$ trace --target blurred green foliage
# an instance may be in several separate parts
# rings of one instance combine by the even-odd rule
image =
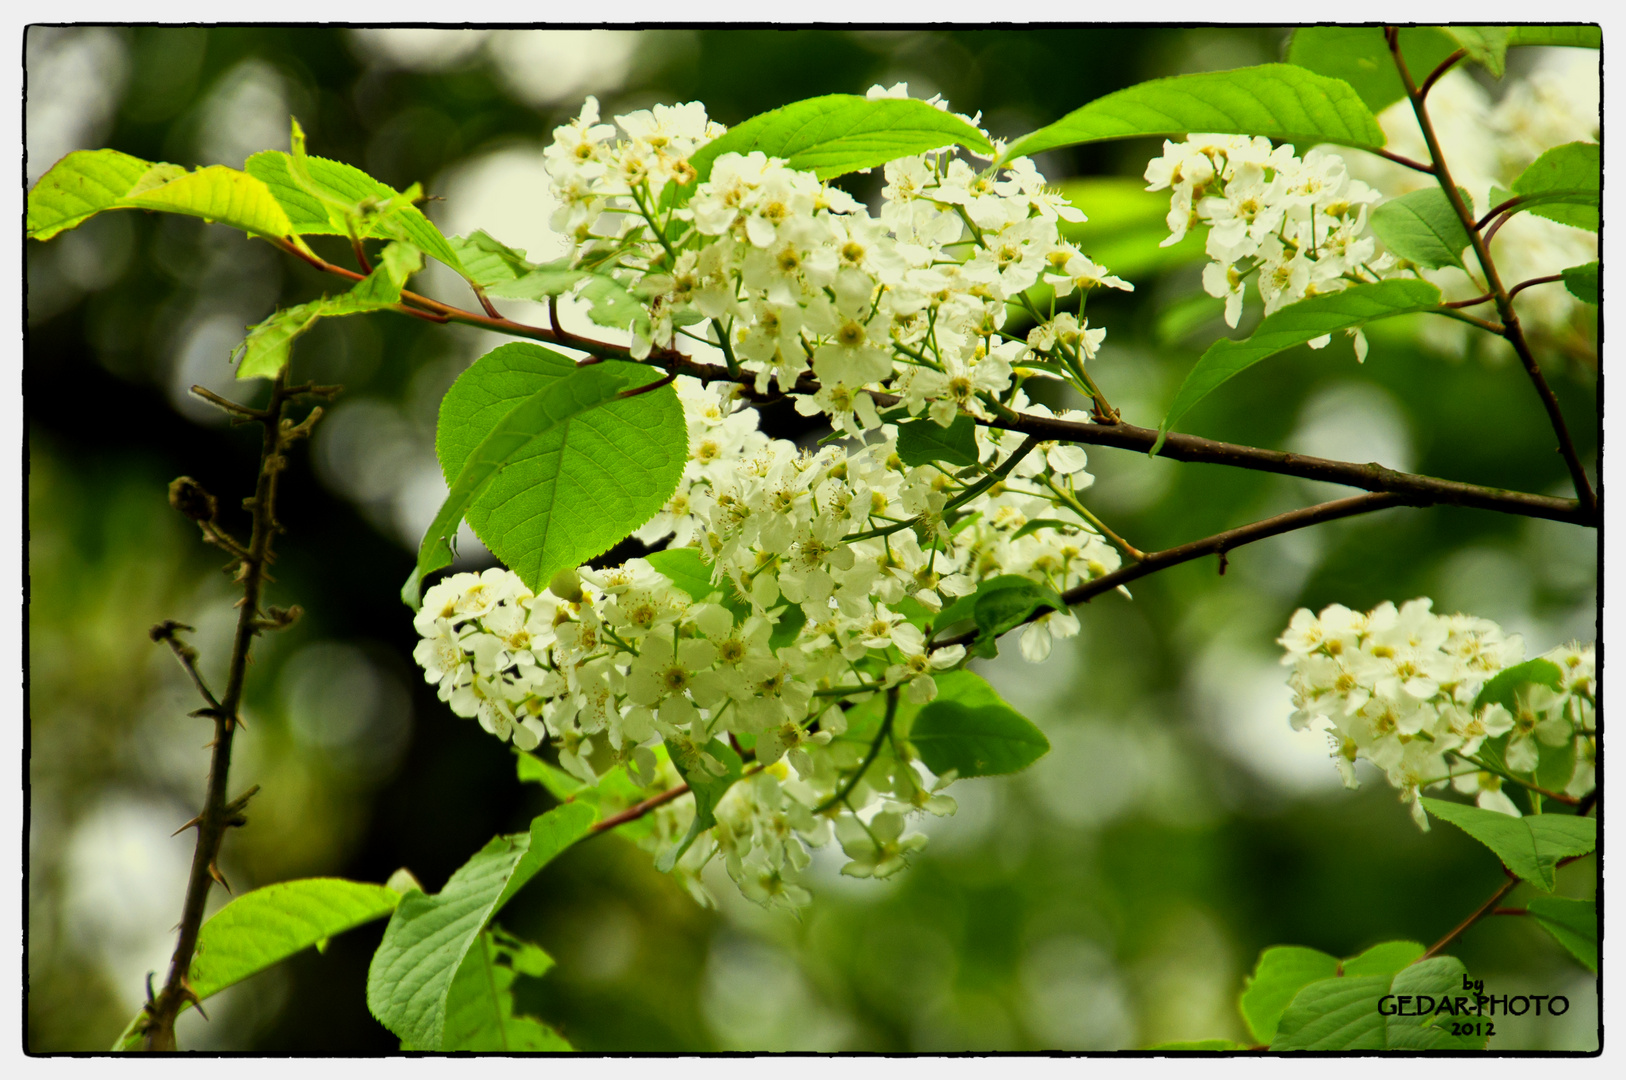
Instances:
[[[1173,1038],[1245,1037],[1234,1002],[1261,947],[1291,942],[1346,956],[1388,938],[1437,939],[1502,879],[1485,850],[1452,828],[1419,834],[1382,781],[1346,793],[1314,736],[1293,734],[1274,642],[1295,607],[1434,596],[1437,611],[1472,610],[1526,634],[1531,653],[1595,633],[1597,536],[1566,526],[1447,508],[1390,511],[1239,550],[1222,578],[1210,560],[1178,567],[1082,608],[1083,633],[1036,669],[1007,652],[980,669],[1048,734],[1054,750],[1025,774],[959,784],[960,814],[931,824],[932,846],[911,870],[883,884],[814,873],[815,902],[800,920],[755,910],[722,886],[723,911],[702,910],[625,840],[599,839],[568,852],[506,910],[504,924],[559,959],[545,980],[518,979],[518,1000],[585,1050],[842,1049],[893,1051],[1134,1048]],[[331,286],[263,245],[196,221],[133,213],[105,216],[47,245],[28,244],[30,854],[27,1043],[31,1051],[105,1049],[141,1001],[143,974],[166,963],[191,836],[165,837],[194,811],[207,762],[184,676],[144,631],[166,617],[193,624],[211,678],[223,667],[233,594],[215,556],[164,503],[167,481],[184,472],[218,495],[232,525],[252,480],[255,440],[185,397],[193,381],[235,393],[225,358],[246,325]],[[725,124],[800,98],[906,80],[916,96],[937,91],[1008,138],[1142,78],[1280,59],[1286,34],[1266,29],[781,31],[667,30],[558,39],[535,52],[517,32],[425,40],[341,30],[262,27],[29,29],[29,180],[71,149],[102,146],[192,166],[286,146],[288,114],[299,116],[314,152],[363,167],[388,184],[448,195],[469,166],[502,151],[536,152],[592,91],[608,115],[660,101],[700,100]],[[317,873],[377,882],[406,865],[432,890],[496,832],[520,830],[548,798],[516,780],[510,751],[439,704],[409,659],[416,638],[396,590],[412,565],[412,487],[429,467],[434,408],[449,381],[494,339],[381,315],[320,326],[295,348],[295,371],[348,389],[287,474],[273,603],[304,605],[302,622],[257,646],[232,788],[264,785],[224,861],[235,890]],[[1194,408],[1183,427],[1215,438],[1369,460],[1454,479],[1567,495],[1565,474],[1538,406],[1517,366],[1428,352],[1404,320],[1372,331],[1372,357],[1357,368],[1346,343],[1274,357]],[[208,1025],[189,1012],[182,1046],[332,1054],[394,1049],[364,1005],[365,971],[382,924],[347,934],[221,997]],[[1225,329],[1191,265],[1151,249],[1134,269],[1135,293],[1097,299],[1090,317],[1111,329],[1096,374],[1126,418],[1155,423],[1199,352]],[[1164,547],[1330,495],[1299,480],[1095,450],[1092,508],[1140,547]],[[1594,1048],[1595,982],[1529,920],[1489,920],[1453,949],[1496,992],[1569,993],[1568,1017],[1502,1024],[1491,1048]],[[1044,155],[1047,176],[1132,186],[1153,146],[1128,142]],[[1589,463],[1596,452],[1595,368],[1554,351],[1550,373]],[[1559,875],[1561,895],[1592,895],[1590,859]],[[1115,244],[1144,217],[1131,208],[1098,224]],[[764,421],[781,435],[802,430],[783,407]]]

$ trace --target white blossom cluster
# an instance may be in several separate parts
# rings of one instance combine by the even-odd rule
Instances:
[[[1267,315],[1298,300],[1395,275],[1399,268],[1392,255],[1378,253],[1376,239],[1367,232],[1369,212],[1380,193],[1351,176],[1341,156],[1314,148],[1300,158],[1291,144],[1276,146],[1262,136],[1200,134],[1179,143],[1165,141],[1163,155],[1150,161],[1145,173],[1149,191],[1170,190],[1172,202],[1167,221],[1171,233],[1162,246],[1176,244],[1196,225],[1207,225],[1206,252],[1213,261],[1203,270],[1203,285],[1209,295],[1225,300],[1225,319],[1231,327],[1239,325],[1247,280],[1254,278]],[[1357,357],[1364,360],[1367,344],[1358,331],[1354,334]],[[1329,337],[1309,343],[1315,348],[1327,344]]]
[[[774,382],[787,391],[809,370],[820,381],[819,391],[796,402],[806,416],[823,412],[852,436],[882,424],[867,387],[900,394],[912,415],[926,410],[946,427],[958,410],[986,417],[995,403],[1009,406],[1020,379],[1038,374],[1064,378],[1086,393],[1083,365],[1094,358],[1106,333],[1083,318],[1084,295],[1094,286],[1132,289],[1060,237],[1057,221],[1082,221],[1083,215],[1050,189],[1026,157],[981,172],[946,149],[888,162],[878,214],[840,190],[761,152],[721,154],[685,204],[678,193],[698,175],[689,157],[721,132],[698,103],[635,112],[601,124],[596,100],[589,98],[578,120],[556,129],[546,165],[559,206],[553,226],[573,241],[573,265],[611,275],[645,303],[649,320],[632,327],[635,358],[691,340],[717,346],[764,391]],[[1037,324],[1025,337],[1005,332],[1007,306],[1021,304]],[[1036,285],[1049,286],[1043,313],[1026,293]],[[902,84],[871,97],[903,96]]]
[[[743,892],[757,900],[796,903],[806,896],[793,876],[832,832],[848,855],[847,874],[887,876],[925,839],[903,831],[909,813],[951,813],[953,802],[895,748],[873,763],[838,805],[824,806],[851,780],[870,749],[870,736],[846,740],[847,707],[891,690],[917,704],[936,696],[933,674],[961,663],[962,646],[931,648],[924,628],[943,607],[990,577],[1019,573],[1061,591],[1116,570],[1120,557],[1083,518],[1076,494],[1091,483],[1082,449],[1039,443],[1017,459],[1017,439],[1008,432],[978,427],[979,466],[962,470],[903,465],[896,453],[897,428],[885,422],[862,444],[805,450],[757,431],[757,413],[732,396],[682,376],[676,384],[689,428],[689,459],[677,493],[638,538],[696,554],[690,565],[710,572],[710,583],[676,583],[639,558],[612,569],[567,572],[536,595],[506,569],[452,575],[428,589],[414,624],[423,638],[413,654],[451,709],[525,750],[550,740],[563,767],[589,783],[618,764],[647,779],[657,768],[656,744],[722,769],[702,748],[717,738],[746,748],[757,773],[730,789],[717,810],[718,824],[686,854],[679,868],[719,855]],[[1079,627],[1072,614],[1052,612],[1023,629],[1021,652],[1035,663]],[[662,835],[683,823],[674,805]]]
[[[1466,615],[1436,616],[1427,598],[1410,601],[1398,608],[1387,602],[1364,614],[1335,603],[1316,616],[1308,609],[1297,610],[1281,639],[1296,709],[1291,719],[1295,729],[1325,728],[1332,746],[1332,756],[1348,786],[1356,786],[1354,761],[1364,758],[1383,770],[1421,827],[1427,829],[1427,816],[1418,798],[1422,789],[1451,783],[1460,792],[1476,794],[1478,806],[1519,817],[1519,809],[1501,788],[1505,777],[1474,760],[1488,741],[1508,736],[1500,755],[1507,772],[1527,777],[1535,772],[1544,752],[1574,753],[1575,766],[1562,793],[1577,797],[1593,789],[1596,745],[1594,646],[1568,645],[1545,654],[1563,673],[1560,689],[1529,682],[1516,691],[1514,712],[1493,701],[1476,710],[1473,704],[1487,681],[1524,658],[1523,638],[1505,633],[1495,622]]]

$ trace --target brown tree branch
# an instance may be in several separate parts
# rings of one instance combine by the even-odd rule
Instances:
[[[1144,559],[1062,593],[1062,600],[1070,607],[1117,588],[1129,582],[1167,568],[1209,555],[1225,556],[1230,550],[1264,539],[1321,523],[1402,505],[1420,505],[1400,495],[1391,493],[1370,493],[1316,505],[1269,518],[1169,549],[1145,554]],[[931,642],[932,649],[969,644],[977,637],[976,630]],[[1032,621],[1047,613],[1041,610],[1033,613],[1027,621]]]
[[[172,1051],[176,1049],[174,1021],[186,1002],[198,1003],[188,977],[209,892],[214,882],[225,883],[216,863],[226,831],[245,822],[241,813],[252,791],[236,800],[228,800],[227,787],[233,737],[241,722],[239,714],[252,641],[267,625],[283,625],[282,620],[262,618],[260,601],[268,564],[274,559],[273,539],[282,530],[275,513],[278,482],[290,444],[309,433],[312,417],[297,426],[284,418],[290,399],[303,394],[328,391],[332,388],[286,387],[284,372],[274,379],[270,404],[256,417],[264,431],[255,495],[244,503],[252,514],[252,536],[239,561],[237,579],[243,587],[225,691],[217,700],[195,670],[196,652],[173,636],[180,626],[169,622],[154,628],[153,640],[168,642],[209,705],[198,713],[210,716],[215,726],[204,807],[195,820],[197,838],[174,952],[165,985],[145,1006],[142,1024],[144,1049]],[[188,513],[203,526],[211,525],[213,514]]]
[[[1222,442],[1171,431],[1158,454],[1172,460],[1207,463],[1341,484],[1371,491],[1413,496],[1432,504],[1456,505],[1596,527],[1596,509],[1568,500],[1400,472],[1374,463],[1358,464]],[[977,419],[982,424],[1052,440],[1148,452],[1157,441],[1157,430],[1121,423],[1099,424],[1012,413],[989,420]],[[453,321],[584,352],[598,359],[631,359],[629,347],[591,340],[560,328],[550,329],[477,314],[403,291],[402,298]],[[755,379],[751,372],[731,373],[725,366],[702,363],[674,350],[655,348],[645,362],[671,373],[687,375],[706,383],[721,381],[739,384],[745,397],[758,401],[773,400],[784,393],[813,394],[820,388],[816,379],[805,373],[792,387],[780,387],[780,395],[758,395],[749,388]],[[286,245],[284,249],[323,270],[359,281],[359,275]],[[894,395],[876,391],[869,394],[882,407],[892,407],[901,400]]]
[[[1502,324],[1501,334],[1513,347],[1520,359],[1549,419],[1582,507],[1589,512],[1596,512],[1597,501],[1556,398],[1531,351],[1513,307],[1512,298],[1502,283],[1488,249],[1495,229],[1483,235],[1451,175],[1427,110],[1423,94],[1414,83],[1400,48],[1397,27],[1384,27],[1388,45],[1434,163],[1435,176],[1468,235],[1495,301]]]

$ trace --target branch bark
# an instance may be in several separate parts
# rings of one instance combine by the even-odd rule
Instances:
[[[1378,464],[1346,462],[1223,442],[1171,431],[1158,454],[1172,460],[1207,463],[1324,481],[1376,492],[1391,492],[1434,504],[1455,505],[1596,527],[1598,515],[1594,504],[1400,472]],[[1014,413],[978,423],[1040,438],[1147,452],[1157,442],[1157,430],[1124,423],[1089,423]],[[559,329],[538,327],[467,311],[404,291],[403,299],[422,306],[427,312],[446,319],[586,353],[597,359],[631,359],[628,347],[596,341]],[[755,378],[751,372],[732,373],[724,366],[698,362],[676,350],[655,348],[645,362],[672,373],[688,375],[707,383],[722,381],[745,386],[745,396],[756,401],[774,400],[786,393],[814,395],[821,387],[809,373],[778,394],[760,395],[749,389]],[[359,281],[359,275],[287,246],[285,250],[328,272]],[[897,405],[899,397],[873,390],[870,395],[881,408]]]
[[[1419,90],[1412,78],[1400,48],[1397,27],[1385,27],[1385,34],[1392,55],[1433,161],[1434,174],[1467,233],[1494,297],[1502,325],[1501,334],[1514,348],[1549,418],[1582,508],[1595,516],[1597,501],[1556,398],[1531,351],[1513,307],[1512,296],[1502,283],[1489,251],[1491,234],[1482,234],[1450,173],[1423,99],[1428,87]]]
[[[1166,568],[1209,555],[1224,556],[1235,548],[1274,536],[1329,521],[1402,505],[1419,505],[1404,497],[1393,493],[1372,493],[1315,505],[1269,518],[1165,550],[1146,554],[1142,560],[1062,593],[1062,600],[1070,607],[1117,588],[1129,582]],[[977,637],[975,630],[932,642],[931,649],[970,644]],[[1031,622],[1047,612],[1037,611],[1026,620]]]
[[[189,825],[198,830],[175,950],[164,986],[145,1006],[143,1047],[149,1050],[176,1051],[175,1020],[185,1002],[199,1004],[188,978],[209,892],[215,880],[226,886],[217,862],[226,831],[246,822],[241,813],[253,790],[236,800],[227,800],[227,787],[233,739],[242,722],[239,715],[252,641],[264,628],[286,625],[292,616],[273,609],[271,618],[262,617],[260,603],[268,565],[274,560],[273,539],[282,529],[275,512],[279,476],[286,465],[285,453],[292,442],[307,435],[321,411],[318,406],[302,424],[294,425],[284,418],[291,399],[307,394],[330,396],[337,388],[287,387],[283,373],[273,383],[271,402],[265,410],[227,407],[234,414],[253,416],[264,429],[255,495],[244,502],[252,514],[251,538],[239,557],[237,580],[243,587],[225,691],[217,700],[194,668],[195,651],[173,637],[180,624],[166,623],[154,628],[153,639],[167,641],[189,673],[207,705],[193,714],[209,716],[215,725],[204,807]]]

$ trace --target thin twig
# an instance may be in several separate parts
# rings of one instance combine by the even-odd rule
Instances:
[[[363,274],[370,275],[373,269],[366,255],[362,240],[353,233],[350,236],[353,252]]]
[[[1269,518],[1165,550],[1146,554],[1143,560],[1071,589],[1061,595],[1068,607],[1084,602],[1134,580],[1173,566],[1209,555],[1223,555],[1238,547],[1312,525],[1402,505],[1417,505],[1410,500],[1394,493],[1371,493],[1320,504]],[[976,639],[977,631],[971,630],[952,637],[932,641],[933,650],[955,645],[967,645]],[[1033,612],[1027,622],[1043,616],[1048,611]]]
[[[1449,171],[1422,94],[1414,83],[1399,45],[1398,29],[1386,26],[1385,33],[1389,48],[1434,163],[1436,179],[1469,236],[1489,289],[1494,294],[1502,328],[1501,334],[1513,346],[1549,418],[1581,505],[1589,511],[1596,511],[1597,500],[1556,399],[1529,347],[1513,307],[1510,295],[1503,285],[1489,251],[1489,244],[1495,233],[1512,213],[1507,211],[1488,232],[1480,234],[1475,221]]]
[[[1466,50],[1459,48],[1442,61],[1425,79],[1418,91],[1419,98],[1426,98],[1432,88],[1453,66],[1467,55]]]
[[[1475,225],[1475,229],[1483,229],[1485,225],[1498,216],[1525,202],[1528,196],[1513,196],[1490,209]]]
[[[1426,164],[1382,148],[1374,148],[1368,147],[1369,151],[1388,160],[1417,171],[1432,175],[1436,172],[1432,165]]]
[[[1421,955],[1414,963],[1419,963],[1437,955],[1481,918],[1492,912],[1498,902],[1520,883],[1520,879],[1509,873],[1507,880],[1476,910]]]
[[[1526,280],[1512,287],[1508,292],[1509,301],[1526,288],[1542,284],[1560,282],[1564,280],[1563,274],[1555,274]]]
[[[863,761],[837,792],[814,809],[814,813],[821,814],[846,800],[879,755],[880,748],[890,733],[896,716],[899,697],[899,687],[895,685],[887,689],[886,711],[881,725]]]
[[[690,790],[689,784],[681,783],[676,786],[616,814],[595,823],[589,829],[590,835],[604,832],[647,815],[655,809],[678,798]]]

